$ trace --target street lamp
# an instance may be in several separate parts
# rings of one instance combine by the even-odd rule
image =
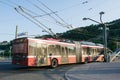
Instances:
[[[102,20],[102,15],[105,13],[103,11],[99,13],[100,15],[100,22],[97,21],[93,19],[89,18],[83,18],[83,20],[89,20],[99,24],[102,24],[103,26],[103,31],[104,41],[103,39],[104,43],[104,58],[105,62],[109,62],[108,61],[107,48],[107,37],[106,24],[104,24]]]
[[[97,21],[90,18],[85,18],[87,17],[83,18],[83,20],[90,20],[99,24],[101,24],[101,23]]]
[[[104,49],[105,61],[108,62],[108,58],[107,49],[106,50],[107,46],[107,35],[106,24],[104,24],[102,20],[102,15],[105,13],[103,12],[98,13],[100,14],[100,20],[103,26],[103,30],[104,38]]]

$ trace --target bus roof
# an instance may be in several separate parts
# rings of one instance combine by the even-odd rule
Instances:
[[[65,39],[61,39],[47,38],[43,39],[45,38],[38,38],[40,39],[36,38],[30,38],[24,37],[22,38],[18,38],[13,40],[14,43],[14,41],[17,42],[28,40],[32,42],[41,43],[54,44],[62,45],[67,46],[75,46],[75,45],[74,41],[69,40]],[[101,44],[96,44],[92,42],[83,41],[79,41],[79,43],[80,43],[82,47],[90,47],[99,48],[103,48],[103,45]]]

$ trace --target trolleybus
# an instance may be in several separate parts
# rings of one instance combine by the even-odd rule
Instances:
[[[75,41],[71,42],[67,42],[53,39],[42,39],[26,38],[17,38],[12,41],[12,64],[17,64],[27,66],[49,66],[53,67],[53,68],[58,66],[59,65],[63,64],[80,63],[85,63],[95,61],[103,61],[104,59],[104,55],[102,54],[103,50],[103,46],[91,45],[85,44],[81,44],[83,43]]]

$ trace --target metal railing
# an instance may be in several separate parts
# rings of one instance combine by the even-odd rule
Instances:
[[[119,61],[120,61],[120,48],[118,49],[114,52],[114,53],[110,55],[110,62]]]

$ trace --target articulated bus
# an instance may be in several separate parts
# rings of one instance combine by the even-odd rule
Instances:
[[[30,67],[31,66],[49,66],[53,67],[53,68],[58,66],[59,65],[63,64],[80,63],[84,63],[96,61],[103,61],[104,59],[103,51],[103,47],[101,46],[93,45],[81,44],[80,42],[76,42],[76,41],[69,43],[71,42],[64,42],[59,40],[49,39],[46,40],[44,39],[25,38],[17,38],[12,41],[12,64],[16,64]]]

